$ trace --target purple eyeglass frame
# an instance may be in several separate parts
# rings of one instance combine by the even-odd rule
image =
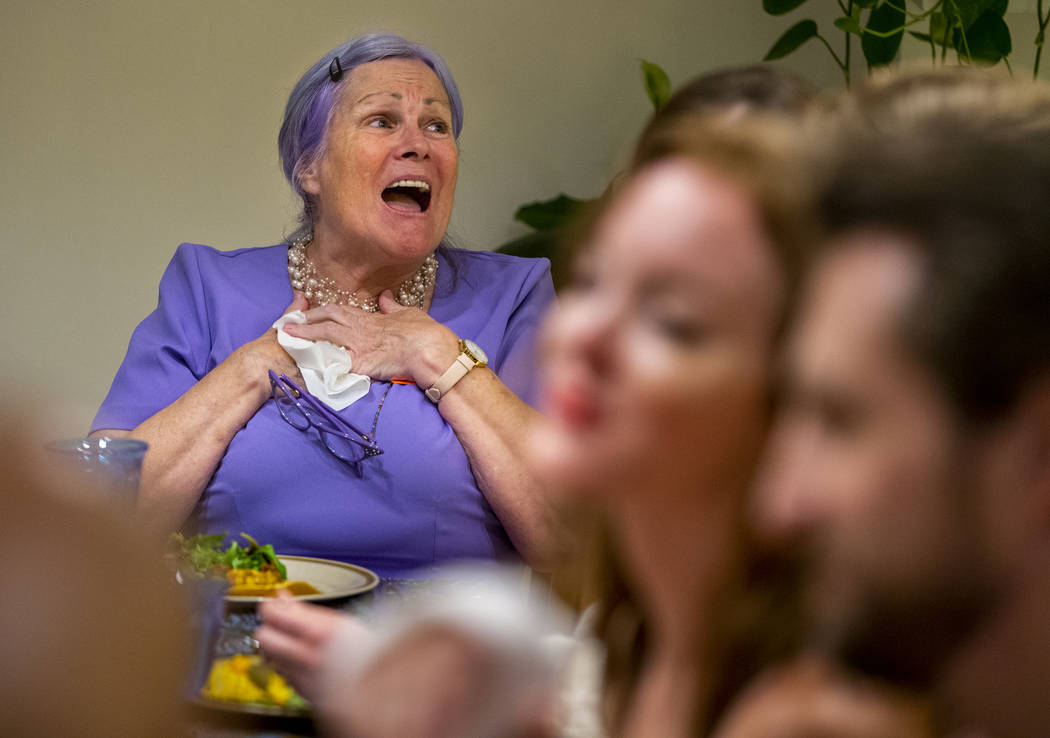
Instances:
[[[338,415],[284,374],[278,377],[272,369],[268,373],[271,385],[271,397],[281,416],[289,425],[303,431],[310,427],[315,428],[321,436],[322,444],[335,457],[348,464],[356,465],[364,459],[382,454],[382,450],[371,436]],[[349,457],[345,456],[332,447],[326,437],[330,434],[347,441],[363,449],[360,457]],[[278,395],[279,391],[291,400],[307,424],[302,427],[287,416]]]

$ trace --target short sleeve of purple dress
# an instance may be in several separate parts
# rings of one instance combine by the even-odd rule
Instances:
[[[454,433],[417,386],[374,382],[369,394],[340,413],[357,427],[371,428],[382,394],[390,389],[377,419],[376,438],[385,453],[361,461],[360,472],[331,456],[312,431],[300,431],[285,422],[268,401],[233,439],[204,491],[188,526],[192,531],[247,533],[285,553],[335,559],[370,567],[383,576],[423,575],[435,563],[464,559],[515,560],[516,553],[500,523],[477,486],[464,451]],[[157,308],[134,330],[126,356],[92,425],[93,429],[130,429],[170,404],[241,345],[262,335],[289,305],[293,297],[287,275],[287,245],[221,252],[202,245],[181,244],[161,281]],[[438,252],[439,270],[430,315],[462,337],[473,339],[488,353],[491,367],[517,395],[530,404],[534,400],[535,340],[539,323],[554,299],[548,261],[444,248]]]

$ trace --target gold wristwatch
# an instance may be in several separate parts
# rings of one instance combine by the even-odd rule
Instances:
[[[437,404],[444,395],[448,392],[469,372],[474,368],[487,366],[487,355],[476,343],[468,339],[459,339],[460,354],[452,364],[424,393],[432,403]]]

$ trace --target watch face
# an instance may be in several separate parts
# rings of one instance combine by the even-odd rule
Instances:
[[[482,364],[487,364],[487,356],[483,350],[474,342],[469,339],[463,339],[463,343],[466,350],[476,361]]]

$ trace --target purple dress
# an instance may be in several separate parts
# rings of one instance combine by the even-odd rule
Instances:
[[[373,382],[369,394],[339,413],[359,428],[370,429],[383,393],[390,389],[377,420],[376,438],[384,453],[361,462],[361,475],[326,451],[313,430],[301,431],[287,424],[268,400],[233,439],[203,493],[188,526],[189,531],[247,533],[284,553],[335,559],[370,567],[382,576],[421,575],[420,569],[454,559],[516,559],[515,549],[477,485],[463,449],[450,426],[416,386]],[[93,423],[92,429],[131,429],[172,403],[238,347],[262,335],[293,300],[286,267],[287,245],[222,252],[201,245],[181,244],[161,281],[157,308],[134,330],[127,354]],[[485,252],[443,248],[430,315],[461,337],[473,339],[488,353],[491,368],[526,403],[534,400],[535,340],[539,323],[554,297],[548,262]]]

